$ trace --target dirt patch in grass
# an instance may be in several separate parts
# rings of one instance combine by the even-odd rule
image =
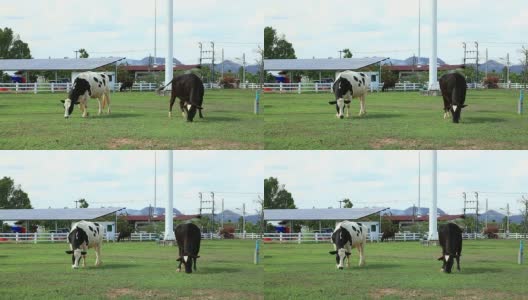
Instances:
[[[215,299],[246,299],[263,300],[264,296],[253,293],[245,292],[239,292],[222,290],[212,289],[192,289],[192,296],[182,297],[177,298],[180,299],[191,300],[198,299],[202,299],[206,300]]]
[[[121,288],[117,289],[113,289],[107,292],[107,298],[112,299],[117,299],[123,297],[131,297],[143,299],[150,298],[172,298],[175,296],[168,293],[150,290],[137,290],[126,288]]]
[[[123,148],[146,149],[168,149],[168,144],[161,143],[157,141],[145,140],[139,140],[127,138],[117,138],[111,140],[108,144],[108,149],[114,150]]]
[[[491,290],[483,290],[467,289],[462,290],[457,290],[455,296],[446,297],[442,299],[448,300],[452,300],[465,299],[469,300],[488,299],[526,299],[525,296],[518,295],[514,295],[507,293],[503,292],[499,292]]]
[[[396,148],[407,149],[432,149],[434,145],[424,142],[420,142],[416,140],[408,139],[403,140],[394,138],[383,138],[381,139],[377,139],[370,143],[370,147],[374,149]]]
[[[374,291],[369,294],[374,299],[382,299],[386,297],[395,297],[403,299],[431,299],[436,297],[434,293],[418,290],[413,290],[409,289],[403,290],[391,288],[385,288],[379,289]]]
[[[118,138],[110,140],[108,144],[108,149],[115,150],[124,148],[141,149],[164,149],[187,150],[222,150],[227,149],[231,150],[246,149],[262,149],[264,148],[263,144],[253,143],[252,144],[246,143],[210,139],[206,140],[200,139],[193,140],[187,145],[177,146],[162,142],[149,140],[141,140],[126,138]]]

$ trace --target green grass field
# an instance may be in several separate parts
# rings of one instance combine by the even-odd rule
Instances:
[[[107,243],[103,245],[102,254],[103,267],[94,267],[95,255],[92,249],[88,251],[87,267],[75,270],[71,269],[71,256],[64,253],[68,248],[66,243],[56,244],[0,244],[0,299],[179,299],[263,299],[263,266],[253,264],[254,241],[203,241],[197,265],[197,271],[190,274],[176,272],[177,247],[165,247],[150,243]]]
[[[441,254],[441,248],[436,246],[426,247],[414,242],[366,244],[366,266],[359,269],[357,250],[353,250],[350,269],[337,270],[335,264],[335,256],[328,254],[332,247],[330,243],[318,244],[264,244],[263,252],[265,299],[435,299],[528,299],[528,262],[523,265],[517,265],[518,241],[490,240],[488,241],[464,241],[461,260],[461,271],[448,274],[440,272],[442,263],[436,260]]]
[[[265,125],[264,129],[265,149],[488,149],[528,149],[528,116],[521,117],[517,113],[517,104],[520,91],[508,90],[487,90],[485,91],[469,91],[466,100],[468,107],[463,110],[461,123],[457,125],[448,120],[443,120],[443,101],[441,97],[424,97],[415,92],[374,93],[367,95],[366,104],[367,115],[361,118],[357,116],[359,109],[359,102],[355,99],[351,105],[351,119],[340,120],[335,117],[335,106],[329,106],[328,101],[334,99],[331,93],[309,94],[265,94],[262,98]]]
[[[186,123],[180,113],[178,103],[174,106],[172,119],[168,119],[169,96],[161,97],[152,92],[146,93],[117,93],[111,95],[112,114],[97,116],[97,99],[89,99],[88,106],[90,118],[82,119],[80,111],[76,106],[71,119],[64,119],[64,109],[59,100],[67,98],[66,93],[44,94],[0,94],[0,149],[175,149],[263,149],[263,124],[262,117],[253,114],[255,91],[227,90],[213,91],[207,90],[204,100],[204,120],[196,118],[194,123]]]

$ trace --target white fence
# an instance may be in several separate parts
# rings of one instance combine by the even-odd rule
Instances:
[[[31,93],[35,94],[40,93],[68,93],[71,88],[71,83],[0,83],[0,94],[5,93]],[[159,87],[159,85],[155,83],[143,83],[134,83],[131,90],[135,92],[145,92],[156,91]],[[248,83],[246,84],[241,84],[240,89],[258,89],[260,85],[253,83]],[[204,89],[217,89],[221,87],[215,83],[204,83]],[[110,87],[111,91],[119,91],[122,83],[117,83],[112,87]],[[126,90],[130,92],[130,89]]]
[[[330,243],[332,233],[265,233],[263,238],[264,242],[293,243]],[[396,233],[394,239],[391,240],[403,242],[408,241],[420,241],[424,239],[424,235],[419,233]],[[499,233],[498,236],[501,239],[528,239],[528,234],[511,233],[507,235],[504,233]],[[463,239],[486,239],[484,235],[472,233],[463,233]],[[378,240],[370,238],[368,241],[373,242],[378,242]]]

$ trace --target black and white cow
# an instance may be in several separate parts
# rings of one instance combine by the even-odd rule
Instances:
[[[67,99],[61,101],[64,105],[65,110],[64,115],[65,118],[69,118],[73,111],[75,105],[79,105],[82,113],[82,117],[87,117],[88,115],[87,106],[88,98],[98,98],[99,107],[98,114],[100,115],[106,104],[108,105],[108,114],[110,114],[110,99],[109,78],[107,74],[92,72],[82,72],[75,78]]]
[[[450,73],[442,76],[439,81],[440,87],[442,93],[444,104],[444,120],[452,113],[452,121],[455,123],[459,123],[460,118],[462,109],[468,105],[464,105],[465,101],[467,88],[467,84],[464,76],[458,73]]]
[[[336,117],[343,119],[344,117],[344,111],[346,107],[346,117],[349,117],[350,104],[352,99],[359,98],[360,102],[360,109],[359,116],[362,116],[366,114],[365,105],[365,98],[370,86],[370,79],[366,74],[352,71],[344,71],[338,75],[332,87],[335,97],[335,101],[329,101],[329,104],[336,106]]]
[[[337,224],[331,238],[334,246],[334,251],[328,252],[332,255],[335,255],[337,268],[342,270],[344,266],[344,260],[347,259],[347,266],[350,267],[350,261],[351,249],[357,248],[360,256],[359,263],[360,267],[365,265],[364,247],[365,245],[368,232],[368,228],[360,223],[344,221]]]
[[[179,263],[177,270],[180,273],[182,263],[184,264],[186,273],[192,273],[192,267],[194,264],[194,269],[196,272],[196,260],[201,256],[198,256],[200,248],[201,237],[201,233],[199,228],[195,224],[189,223],[180,224],[176,227],[175,232],[176,240],[178,245],[179,251],[179,256],[177,260]]]
[[[78,268],[81,257],[83,258],[83,266],[86,267],[86,259],[87,249],[91,248],[95,248],[96,258],[95,266],[99,266],[102,264],[100,251],[103,240],[104,228],[101,224],[85,221],[81,221],[74,224],[68,236],[68,241],[70,246],[70,250],[65,252],[72,255],[72,268]]]
[[[197,75],[190,73],[192,74],[186,74],[175,77],[170,83],[159,89],[160,92],[170,84],[172,84],[169,112],[169,117],[172,117],[172,109],[177,96],[180,100],[180,107],[183,116],[188,122],[192,122],[196,114],[197,109],[199,112],[199,117],[203,119],[202,108],[204,93],[204,88],[202,80]]]
[[[448,273],[452,273],[451,272],[454,262],[455,258],[457,262],[457,270],[460,271],[460,259],[462,248],[462,231],[459,226],[453,223],[449,223],[443,225],[439,227],[439,241],[442,248],[442,256],[437,259],[444,262],[441,271]]]

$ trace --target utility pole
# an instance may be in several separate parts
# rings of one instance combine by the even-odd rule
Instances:
[[[246,79],[246,64],[245,53],[243,53],[243,83],[245,87]]]
[[[157,0],[154,0],[154,18],[155,24],[154,29],[154,66],[157,66],[157,27]]]
[[[339,54],[339,58],[342,59],[342,53],[345,51],[341,50],[338,50]]]
[[[420,209],[421,205],[420,200],[421,202],[421,161],[420,152],[418,151],[418,189],[418,209],[417,216],[419,217],[421,214]]]
[[[479,46],[478,42],[475,41],[476,53],[476,82],[478,85],[479,79]]]
[[[221,76],[223,79],[224,75],[224,48],[222,48],[221,55],[222,55],[221,59],[222,61],[221,72]]]
[[[156,216],[156,212],[157,190],[157,162],[156,151],[154,151],[154,217]]]
[[[78,59],[78,53],[81,51],[77,50],[74,50],[75,54],[75,58]]]
[[[510,224],[509,219],[510,213],[509,206],[509,202],[507,205],[507,224],[506,235],[508,238],[509,234],[509,222]]]
[[[203,46],[201,42],[197,43],[199,44],[200,53],[199,60],[199,64],[201,67],[202,63],[203,51]]]
[[[214,75],[215,76],[214,72],[215,56],[215,46],[214,42],[211,41],[212,53],[212,58],[211,75],[211,83],[214,83],[215,81]]]
[[[485,227],[487,230],[488,226],[488,198],[486,198],[486,208],[485,223]]]
[[[243,214],[243,239],[245,239],[246,232],[245,227],[245,203],[243,203],[243,212],[242,210]]]
[[[417,66],[420,67],[421,67],[420,61],[421,53],[421,0],[418,0],[418,17],[419,15],[418,22],[418,59]]]
[[[478,229],[479,221],[479,207],[478,192],[474,192],[476,204],[476,219],[475,223],[476,233],[480,232],[479,231]]]
[[[76,206],[74,207],[78,208],[78,202],[80,202],[80,200],[76,200],[74,201]]]
[[[485,70],[485,78],[488,78],[488,48],[486,48],[486,55]]]
[[[209,193],[211,194],[212,208],[212,222],[211,227],[213,233],[215,230],[215,206],[214,208],[215,204],[214,197],[214,192]]]
[[[222,198],[221,205],[222,212],[221,213],[221,228],[225,227],[224,226],[224,198]]]
[[[509,89],[510,87],[510,56],[508,52],[507,54],[507,85]]]

